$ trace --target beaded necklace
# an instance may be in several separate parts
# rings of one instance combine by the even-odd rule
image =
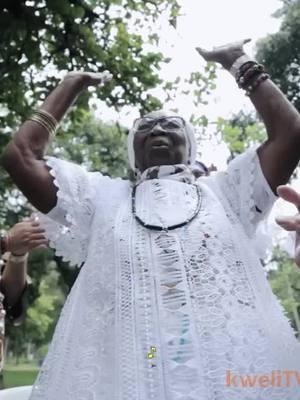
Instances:
[[[136,190],[138,185],[135,185],[132,190],[132,212],[135,218],[139,223],[141,225],[146,228],[151,230],[162,231],[167,231],[179,228],[186,225],[187,224],[193,220],[198,214],[201,208],[202,201],[202,197],[201,190],[199,186],[200,185],[192,185],[196,188],[197,192],[197,195],[198,199],[196,208],[191,217],[181,223],[170,226],[165,227],[157,225],[153,225],[145,223],[136,213]]]

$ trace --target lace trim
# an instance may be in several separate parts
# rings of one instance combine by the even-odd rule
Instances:
[[[146,225],[163,226],[173,226],[184,222],[192,217],[197,209],[198,199],[197,190],[194,185],[176,181],[161,179],[153,179],[142,182],[137,188],[135,204],[136,202],[136,213]]]
[[[130,201],[122,210],[122,217],[117,224],[118,229],[117,242],[118,276],[117,285],[119,292],[117,299],[116,334],[120,363],[118,377],[116,383],[119,395],[118,399],[127,400],[154,399],[165,399],[163,383],[161,349],[157,320],[157,310],[153,302],[154,290],[153,272],[149,261],[151,257],[151,250],[148,243],[149,239],[147,231],[137,224],[130,212]],[[155,346],[155,359],[149,359],[148,355]],[[128,229],[129,225],[132,233],[128,237]]]
[[[214,178],[219,185],[223,194],[229,203],[231,209],[238,217],[249,237],[253,237],[259,222],[265,218],[270,211],[272,206],[277,197],[272,191],[262,172],[257,152],[257,147],[250,149],[243,154],[239,156],[230,163],[226,172],[217,173]],[[212,179],[208,178],[207,183]]]
[[[118,275],[117,286],[119,290],[116,326],[116,333],[120,363],[119,375],[115,385],[119,388],[119,398],[124,400],[157,399],[175,398],[179,400],[206,400],[203,388],[203,380],[199,374],[199,367],[201,363],[197,340],[195,327],[191,318],[188,292],[185,281],[183,254],[176,234],[159,233],[150,231],[140,226],[130,215],[130,203],[122,211],[123,216],[117,224],[117,241]],[[156,196],[167,202],[166,196],[173,192],[175,182],[169,182],[170,192],[164,187],[157,189],[152,200],[146,195],[147,191],[142,191],[138,201],[151,210]],[[185,204],[184,212],[189,211],[193,208],[196,196],[194,192],[194,197]],[[148,354],[154,346],[153,358],[148,358]],[[128,227],[132,233],[128,236]],[[187,382],[191,383],[187,390]]]
[[[91,183],[91,177],[98,177],[102,175],[98,173],[89,173],[83,168],[75,164],[51,157],[46,157],[46,164],[50,169],[50,174],[54,178],[53,182],[58,189],[57,194],[57,206],[46,215],[39,213],[39,218],[46,231],[46,235],[50,242],[50,247],[54,248],[56,255],[62,257],[64,261],[68,261],[72,265],[76,265],[80,267],[86,259],[88,248],[88,239],[90,235],[90,225],[94,210],[93,200],[94,194],[93,186]]]
[[[111,212],[106,217],[106,229],[103,229],[103,218],[102,213],[96,214],[91,227],[92,235],[88,258],[74,285],[61,314],[49,351],[33,389],[31,400],[80,400],[117,399],[117,388],[114,383],[115,376],[119,366],[119,357],[116,346],[117,342],[113,333],[115,329],[116,292],[115,277],[116,269],[113,246],[111,241],[114,228],[114,221],[118,210],[119,202],[111,204]],[[106,232],[110,228],[110,237]]]
[[[134,307],[134,283],[132,279],[132,266],[131,253],[127,241],[131,242],[131,231],[128,227],[132,228],[132,215],[130,218],[127,213],[121,212],[118,218],[116,225],[118,228],[118,234],[115,238],[116,260],[116,285],[117,289],[116,296],[116,320],[115,325],[116,329],[115,334],[117,338],[116,343],[116,351],[119,356],[119,361],[120,367],[117,369],[115,385],[118,393],[117,398],[128,400],[138,400],[138,394],[137,390],[138,384],[137,372],[135,367],[136,363],[136,353],[137,353],[135,340],[136,336],[135,328]]]
[[[191,400],[205,399],[205,388],[203,378],[201,374],[201,354],[196,337],[193,314],[191,311],[191,302],[186,280],[184,255],[182,251],[178,237],[176,233],[167,232],[159,234],[156,233],[152,235],[152,249],[154,257],[155,274],[156,278],[157,306],[159,313],[159,323],[161,327],[161,337],[163,341],[163,357],[165,361],[165,379],[168,395],[177,399],[183,400],[187,398]]]

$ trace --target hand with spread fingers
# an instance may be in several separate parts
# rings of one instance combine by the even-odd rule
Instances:
[[[295,260],[296,264],[300,267],[300,194],[295,190],[288,186],[283,185],[278,187],[277,190],[278,195],[283,199],[293,204],[297,207],[298,211],[297,215],[291,216],[281,216],[276,218],[276,222],[284,229],[288,231],[296,231],[295,254]]]
[[[219,47],[215,47],[211,50],[207,50],[200,47],[195,48],[201,56],[208,62],[215,62],[221,64],[224,68],[229,70],[236,59],[237,59],[245,54],[243,47],[245,44],[251,41],[251,39],[246,39],[227,44]]]

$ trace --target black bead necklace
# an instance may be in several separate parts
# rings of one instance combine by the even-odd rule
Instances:
[[[138,185],[135,185],[132,190],[132,212],[136,220],[144,227],[148,229],[159,231],[167,231],[179,228],[186,225],[187,224],[193,220],[198,214],[201,208],[202,201],[202,197],[201,190],[199,186],[200,185],[192,185],[196,188],[197,192],[197,195],[198,199],[196,208],[192,216],[183,222],[178,224],[166,227],[161,226],[157,225],[146,224],[136,213],[136,201],[135,203],[136,195],[136,190]]]

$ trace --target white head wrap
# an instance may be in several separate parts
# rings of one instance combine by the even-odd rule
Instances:
[[[186,123],[184,132],[186,140],[187,146],[187,159],[189,165],[193,165],[196,159],[197,146],[195,136],[194,129],[192,125],[186,121],[184,122]],[[137,170],[136,169],[135,160],[134,143],[134,139],[135,129],[131,128],[128,135],[127,141],[128,157],[130,166],[133,171]],[[177,116],[177,114],[160,110],[158,111],[152,112],[146,115],[151,117],[158,118],[165,116]]]

